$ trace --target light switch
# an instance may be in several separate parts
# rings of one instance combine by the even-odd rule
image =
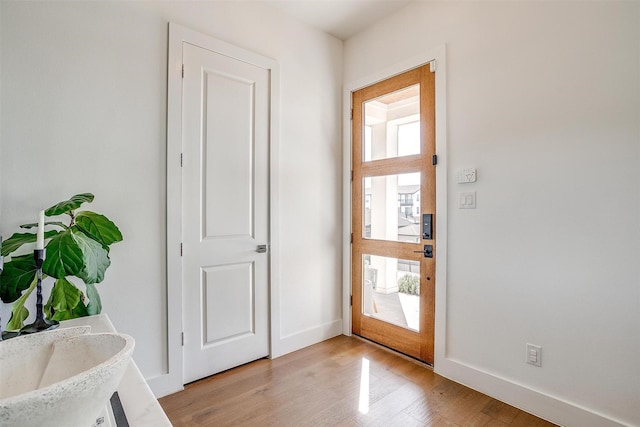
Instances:
[[[461,209],[476,209],[476,192],[474,191],[472,192],[459,192],[459,202],[458,207]]]

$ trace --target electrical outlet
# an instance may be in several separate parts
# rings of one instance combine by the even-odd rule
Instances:
[[[526,363],[536,366],[541,367],[541,352],[542,348],[533,344],[527,343],[526,346]]]

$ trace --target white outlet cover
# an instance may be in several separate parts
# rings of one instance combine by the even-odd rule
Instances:
[[[475,168],[467,168],[460,170],[457,175],[457,182],[460,183],[471,183],[476,182],[477,178],[477,172]]]
[[[461,209],[476,209],[476,191],[470,192],[459,192],[459,196],[458,201],[459,199],[458,208]]]

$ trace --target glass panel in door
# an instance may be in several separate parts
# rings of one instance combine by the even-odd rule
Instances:
[[[420,128],[419,124],[420,102],[420,85],[416,84],[392,93],[365,102],[363,106],[364,116],[364,160],[368,161],[400,157],[420,154]]]
[[[363,254],[363,271],[362,314],[386,322],[415,331],[419,331],[420,295],[420,262],[411,260],[365,254]]]
[[[362,233],[364,239],[371,239],[415,243],[420,243],[420,191],[421,173],[411,173],[369,177],[363,178],[363,216],[362,220],[363,228]]]

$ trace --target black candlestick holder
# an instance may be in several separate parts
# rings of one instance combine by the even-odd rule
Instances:
[[[59,325],[59,321],[53,320],[45,319],[43,309],[42,286],[42,267],[45,257],[45,249],[37,249],[33,251],[37,269],[36,302],[36,319],[34,323],[24,326],[20,331],[21,334],[29,334],[43,331],[57,328]]]
[[[20,331],[2,331],[0,341],[5,340],[7,340],[21,335]]]

